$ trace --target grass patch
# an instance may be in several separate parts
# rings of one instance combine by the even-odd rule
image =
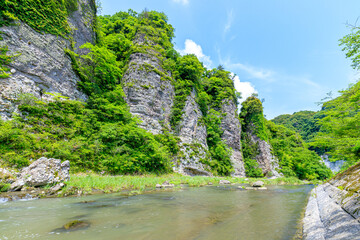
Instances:
[[[267,179],[265,178],[245,178],[223,177],[206,177],[198,176],[192,177],[179,174],[153,175],[153,174],[133,176],[126,175],[120,176],[112,176],[106,175],[104,176],[91,173],[92,174],[77,174],[71,175],[70,181],[67,182],[67,188],[77,188],[90,193],[95,190],[101,190],[106,193],[123,191],[124,190],[138,190],[143,191],[147,189],[155,189],[156,184],[161,184],[166,181],[169,181],[170,183],[175,185],[186,184],[192,187],[198,187],[208,185],[209,182],[217,186],[220,180],[227,180],[234,184],[245,184],[261,180],[267,185],[300,185],[306,183],[294,177],[288,178]],[[305,182],[308,184],[311,182]]]
[[[10,184],[3,184],[3,186],[0,182],[0,192],[7,192],[10,188]]]

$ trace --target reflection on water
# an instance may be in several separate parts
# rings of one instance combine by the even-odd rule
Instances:
[[[203,240],[220,239],[224,240],[239,239],[291,239],[294,235],[301,212],[306,203],[306,197],[312,186],[270,186],[268,191],[246,191],[236,190],[236,186],[228,187],[220,187],[213,186],[198,188],[186,188],[182,190],[171,192],[164,192],[126,197],[117,194],[83,197],[77,198],[45,199],[22,202],[7,202],[0,204],[0,240],[7,239],[129,239],[152,239]],[[90,227],[73,231],[53,231],[74,220],[85,221],[91,223]]]

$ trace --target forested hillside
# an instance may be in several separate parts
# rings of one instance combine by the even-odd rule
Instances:
[[[320,128],[320,127],[317,122],[317,121],[322,115],[312,111],[300,111],[292,114],[288,114],[280,115],[271,120],[272,122],[285,126],[290,129],[295,131],[300,134],[304,141],[309,141],[316,135]]]
[[[256,155],[262,150],[259,147],[259,143],[254,143],[251,139],[251,134],[253,133],[261,139],[268,142],[272,148],[271,150],[273,155],[278,159],[279,167],[279,171],[286,177],[294,176],[303,179],[325,179],[331,176],[331,171],[321,162],[321,158],[314,152],[307,149],[306,145],[300,134],[291,129],[267,120],[264,118],[262,102],[254,96],[252,96],[242,103],[240,117],[243,123],[243,129],[242,134],[244,158],[247,175],[256,177],[263,176],[255,159]]]
[[[350,84],[348,88],[339,92],[340,96],[323,103],[320,111],[316,112],[308,111],[302,111],[291,114],[281,115],[273,119],[272,122],[285,126],[299,133],[307,143],[307,147],[320,155],[325,154],[329,155],[331,161],[341,160],[345,160],[346,164],[342,167],[345,169],[350,166],[359,161],[360,157],[360,81]],[[360,32],[358,27],[354,27],[352,32],[340,40],[347,57],[352,59],[354,69],[359,70],[359,51],[358,47],[360,42]]]

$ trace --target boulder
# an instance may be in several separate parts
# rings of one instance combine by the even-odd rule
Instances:
[[[244,189],[249,190],[267,190],[267,188],[265,187],[247,187]]]
[[[264,182],[260,181],[257,181],[253,183],[252,182],[251,187],[264,187]]]
[[[56,184],[65,181],[69,181],[70,177],[69,173],[70,165],[69,161],[65,161],[61,164],[61,160],[52,158],[48,159],[49,158],[42,157],[34,162],[28,167],[24,168],[21,172],[17,180],[11,185],[10,189],[13,191],[21,190],[24,185],[35,187],[44,186],[50,184]]]
[[[165,181],[164,183],[160,185],[161,184],[156,184],[156,188],[172,188],[176,185],[172,184],[170,184],[169,181]]]
[[[231,184],[231,182],[227,180],[221,180],[220,179],[219,184]]]

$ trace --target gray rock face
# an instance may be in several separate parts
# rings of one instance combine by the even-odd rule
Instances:
[[[341,168],[345,162],[344,160],[340,160],[333,162],[332,163],[329,159],[329,156],[325,154],[326,155],[322,155],[321,158],[325,165],[329,168],[330,168],[333,173],[339,172]]]
[[[258,137],[252,133],[249,133],[250,139],[251,142],[258,145],[259,154],[255,157],[256,160],[263,172],[264,176],[268,176],[270,175],[275,177],[279,177],[283,175],[278,172],[279,166],[278,160],[271,152],[271,145],[266,142],[266,141],[262,140]]]
[[[232,151],[231,159],[232,165],[235,171],[232,174],[232,176],[241,177],[245,177],[245,170],[244,166],[242,153],[241,148],[241,126],[239,120],[237,116],[237,108],[234,102],[230,100],[224,101],[222,106],[221,111],[224,115],[221,122],[221,127],[224,132],[222,138]]]
[[[61,37],[56,36],[49,34],[41,34],[35,31],[26,24],[19,21],[15,26],[11,26],[1,27],[3,40],[0,44],[8,46],[9,50],[8,54],[15,55],[21,53],[9,65],[12,73],[9,78],[1,79],[0,84],[0,117],[5,120],[10,119],[13,112],[17,112],[17,107],[15,101],[21,94],[28,93],[32,94],[38,98],[42,98],[42,92],[59,93],[72,99],[86,99],[85,95],[77,90],[77,83],[79,79],[72,68],[70,58],[65,54],[64,49],[70,47],[70,41]],[[94,8],[92,0],[79,0],[79,10],[72,13],[68,20],[73,30],[73,38],[77,46],[86,42],[94,42],[95,36],[91,26],[93,22]]]
[[[82,49],[79,49],[80,46],[88,42],[93,43],[95,42],[96,36],[95,32],[93,30],[94,23],[95,17],[96,6],[94,0],[78,0],[78,10],[73,12],[68,18],[68,22],[73,31],[72,35],[75,42],[75,52],[79,54],[84,53]]]
[[[169,121],[174,95],[174,88],[169,79],[171,74],[165,74],[168,78],[161,76],[158,72],[165,72],[161,67],[159,59],[151,53],[147,54],[141,53],[133,53],[130,57],[128,68],[123,77],[123,87],[126,97],[125,99],[130,109],[130,112],[141,120],[140,127],[141,127],[155,134],[158,134],[162,132],[163,128],[170,128]],[[138,44],[143,44],[140,40]]]
[[[183,174],[192,176],[197,175],[211,176],[211,173],[207,171],[208,167],[201,163],[200,160],[206,158],[207,153],[206,151],[208,148],[206,140],[207,134],[206,128],[204,124],[199,121],[203,116],[201,111],[198,105],[195,100],[195,91],[194,89],[187,98],[185,106],[183,110],[183,118],[180,124],[179,129],[180,145],[180,149],[183,153],[181,158],[177,162],[177,166],[176,170]]]
[[[303,232],[305,240],[332,239],[344,239],[351,240],[360,239],[360,225],[359,221],[341,207],[329,194],[329,183],[324,185],[321,185],[313,190],[308,203],[303,221]]]
[[[306,210],[305,217],[303,221],[304,240],[323,239],[360,239],[360,201],[359,203],[360,195],[359,191],[360,187],[359,176],[360,178],[360,164],[357,164],[346,171],[337,175],[327,183],[319,186],[312,191]]]
[[[61,164],[61,160],[52,158],[48,159],[49,158],[42,157],[34,162],[28,167],[24,168],[21,172],[17,180],[12,184],[10,188],[15,191],[21,189],[25,185],[33,187],[43,186],[45,185],[59,183],[65,181],[69,181],[70,177],[69,173],[70,165],[69,161],[65,161]]]

